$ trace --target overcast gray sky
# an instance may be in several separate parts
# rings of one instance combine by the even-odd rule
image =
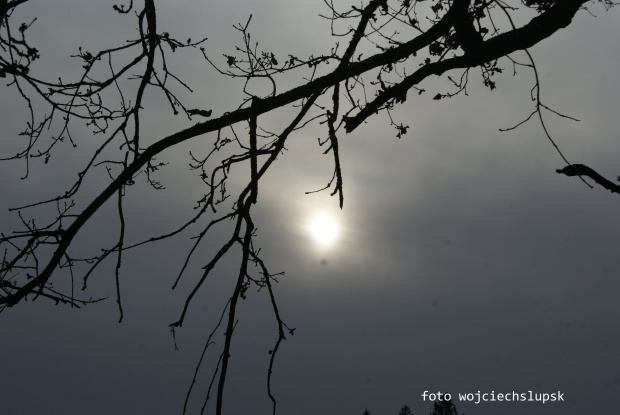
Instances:
[[[405,403],[416,414],[430,413],[432,404],[421,397],[423,391],[451,393],[460,414],[485,415],[614,413],[620,393],[620,336],[619,196],[554,172],[565,166],[535,120],[509,133],[498,130],[515,125],[530,113],[533,75],[522,69],[515,78],[507,64],[494,92],[481,86],[479,77],[472,77],[468,95],[434,102],[431,94],[412,97],[393,114],[411,128],[399,141],[385,116],[377,116],[350,135],[340,135],[345,201],[342,212],[328,194],[303,194],[324,186],[332,175],[331,156],[324,156],[315,139],[325,130],[305,129],[290,140],[285,153],[261,185],[255,219],[259,244],[272,272],[285,271],[275,288],[282,318],[297,331],[284,342],[274,368],[273,390],[278,400],[278,413],[297,415],[361,415],[366,408],[374,415],[396,415]],[[189,274],[176,291],[169,290],[192,242],[187,235],[176,242],[150,245],[125,256],[122,280],[125,319],[118,325],[112,262],[91,278],[85,297],[110,296],[105,302],[77,310],[40,300],[21,304],[0,314],[0,349],[3,355],[0,388],[3,414],[179,414],[200,352],[228,296],[236,266],[235,258],[226,261],[198,297],[176,339],[177,352],[167,325],[176,320],[199,272]],[[581,11],[571,26],[531,50],[537,63],[546,105],[582,121],[576,122],[547,115],[549,129],[570,162],[587,164],[612,180],[619,174],[620,88],[616,73],[620,63],[620,26],[617,11],[592,6],[597,17]],[[294,52],[300,56],[330,51],[329,24],[316,15],[327,12],[322,1],[246,0],[188,1],[158,2],[158,27],[181,39],[207,37],[206,50],[213,58],[230,51],[240,39],[231,26],[252,16],[252,37],[281,57]],[[134,36],[135,18],[117,16],[110,1],[30,1],[14,21],[37,19],[29,38],[43,53],[38,74],[61,75],[80,45],[90,50],[112,46]],[[269,354],[277,335],[266,292],[252,290],[241,304],[224,407],[227,414],[268,414],[272,409],[265,388]],[[195,172],[187,172],[188,150],[208,151],[214,136],[203,137],[161,155],[162,161],[173,161],[163,177],[166,192],[141,189],[127,196],[126,209],[133,241],[169,230],[193,214],[192,206],[202,193]],[[5,233],[14,229],[16,218],[7,208],[62,193],[82,165],[94,137],[78,127],[79,147],[56,153],[48,165],[33,162],[30,179],[21,182],[23,163],[0,163],[0,226]],[[213,108],[215,117],[238,106],[241,84],[220,79],[199,56],[181,51],[171,65],[197,92],[185,97],[189,107]],[[6,86],[0,98],[2,155],[12,154],[25,119],[24,106]],[[145,134],[150,142],[192,124],[171,115],[160,96],[146,103]],[[566,402],[530,403],[485,402],[478,404],[458,402],[458,393],[529,392],[562,393]],[[118,220],[106,210],[76,240],[85,253],[115,239]],[[331,247],[320,247],[309,237],[308,222],[319,212],[329,212],[339,222],[340,234]],[[225,230],[215,232],[194,264],[198,270],[216,250]],[[210,378],[209,365],[200,377],[189,407],[199,409]],[[286,112],[265,120],[279,131],[286,125]],[[86,193],[95,195],[103,181]],[[214,348],[207,364],[217,361]]]

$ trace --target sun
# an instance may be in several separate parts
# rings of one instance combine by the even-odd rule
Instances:
[[[338,238],[339,230],[337,222],[332,216],[326,214],[322,214],[316,216],[311,222],[309,228],[310,233],[315,242],[319,245],[325,247],[331,246]]]

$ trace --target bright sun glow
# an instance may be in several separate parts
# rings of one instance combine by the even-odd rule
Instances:
[[[338,227],[336,221],[332,217],[325,215],[316,217],[311,223],[310,226],[310,231],[313,238],[317,243],[323,246],[328,246],[332,244],[337,238],[338,234]]]

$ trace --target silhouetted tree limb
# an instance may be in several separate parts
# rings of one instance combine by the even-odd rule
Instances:
[[[519,50],[527,49],[551,35],[558,30],[567,26],[571,21],[573,16],[587,0],[569,0],[557,2],[545,13],[532,19],[529,23],[522,27],[496,36],[486,41],[477,44],[475,48],[466,50],[464,54],[453,58],[425,65],[407,77],[400,83],[384,91],[373,101],[368,104],[354,117],[346,118],[345,123],[347,132],[351,132],[370,116],[375,113],[389,101],[404,102],[409,89],[432,75],[438,76],[450,70],[475,67],[490,62]],[[469,0],[455,0],[451,9],[444,17],[441,22],[433,26],[438,30],[432,37],[427,40],[428,44],[445,35],[455,21],[459,21],[459,12],[465,7]],[[415,53],[427,45],[423,43],[415,46],[409,44],[410,53]],[[466,14],[463,19],[469,19]],[[393,62],[383,62],[384,65]]]
[[[556,170],[557,173],[563,174],[570,177],[575,176],[585,176],[590,178],[603,187],[613,193],[620,193],[620,186],[616,184],[605,178],[591,168],[587,166],[580,164],[572,164],[561,169]]]

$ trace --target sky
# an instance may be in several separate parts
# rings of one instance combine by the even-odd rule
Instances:
[[[434,102],[430,93],[410,98],[392,114],[411,128],[400,140],[384,115],[376,116],[353,133],[340,135],[345,202],[343,210],[329,193],[304,194],[325,186],[332,174],[331,156],[324,156],[316,138],[325,134],[324,126],[311,125],[291,138],[286,151],[261,183],[254,219],[258,243],[271,272],[286,272],[274,287],[283,321],[297,330],[281,346],[271,382],[280,414],[361,415],[366,408],[373,415],[396,415],[405,404],[417,415],[431,412],[432,404],[423,392],[451,394],[459,412],[469,415],[514,414],[551,415],[614,412],[620,388],[620,302],[618,196],[554,172],[565,165],[535,120],[508,132],[498,131],[517,124],[531,112],[533,75],[522,68],[515,77],[506,62],[493,92],[483,87],[479,75],[472,75],[467,94]],[[231,290],[239,256],[226,259],[194,301],[183,327],[176,331],[176,349],[168,325],[176,321],[201,269],[227,234],[225,226],[211,234],[176,291],[170,289],[196,232],[127,253],[121,277],[124,319],[119,325],[112,261],[91,277],[85,296],[110,298],[79,310],[42,300],[24,302],[0,314],[0,349],[3,355],[0,388],[3,414],[180,414],[200,354]],[[620,57],[618,11],[592,6],[594,16],[581,10],[572,25],[530,50],[538,65],[543,103],[581,121],[577,122],[546,113],[547,127],[569,161],[588,165],[612,180],[618,175],[620,85],[616,78]],[[232,25],[252,18],[252,38],[278,56],[320,54],[333,46],[328,23],[317,15],[328,11],[322,1],[245,0],[236,2],[190,0],[158,5],[158,27],[181,39],[208,37],[205,47],[210,56],[219,57],[240,41]],[[42,53],[38,75],[71,74],[77,65],[69,57],[80,46],[94,50],[132,38],[136,18],[115,16],[111,2],[33,1],[24,6],[15,21],[37,19],[30,36]],[[267,367],[277,332],[266,292],[252,288],[240,307],[224,404],[225,414],[271,414],[266,388]],[[135,241],[171,230],[195,212],[192,208],[203,190],[195,172],[188,171],[188,150],[208,152],[214,137],[208,134],[160,155],[171,164],[160,175],[166,191],[137,187],[125,196],[129,238]],[[85,128],[75,127],[78,148],[60,147],[47,165],[34,161],[28,180],[21,180],[23,162],[0,163],[0,227],[5,234],[15,228],[18,218],[7,209],[63,192],[75,177],[96,139]],[[198,55],[179,50],[170,65],[196,92],[183,95],[190,108],[214,109],[214,117],[239,106],[242,84],[219,77]],[[0,99],[2,155],[16,152],[25,117],[24,106],[6,86]],[[144,136],[153,142],[194,122],[171,115],[162,97],[153,95],[145,104]],[[77,252],[87,254],[115,241],[118,224],[111,204],[76,238]],[[477,393],[562,393],[563,402],[459,402],[458,394]],[[313,241],[308,224],[321,213],[332,216],[340,232],[328,247]],[[218,352],[210,348],[188,407],[198,414]],[[284,111],[265,116],[261,121],[280,131],[292,114]],[[105,177],[90,182],[81,204],[105,185]],[[438,93],[447,85],[432,80],[424,86]],[[282,81],[281,92],[300,80],[294,78]],[[68,284],[64,273],[57,284]]]

